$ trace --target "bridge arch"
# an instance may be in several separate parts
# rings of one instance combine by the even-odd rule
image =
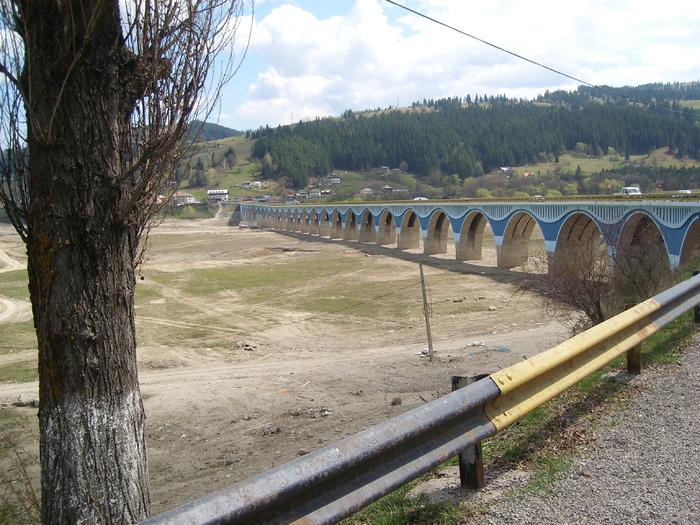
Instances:
[[[361,228],[359,232],[359,242],[365,242],[372,243],[376,242],[377,237],[376,232],[374,218],[372,214],[369,210],[365,210],[362,215],[361,222]]]
[[[385,210],[381,215],[379,221],[379,229],[377,233],[377,244],[384,245],[396,244],[396,222],[393,215],[389,210]]]
[[[468,214],[463,221],[459,240],[456,244],[456,258],[459,261],[476,260],[482,260],[483,234],[488,221],[484,214],[479,211],[475,211]]]
[[[436,210],[432,215],[428,224],[427,232],[424,244],[424,254],[429,255],[447,253],[447,242],[451,226],[449,218],[443,210]]]
[[[414,249],[419,248],[421,231],[420,222],[416,213],[412,210],[407,210],[402,217],[400,229],[397,227],[397,244],[398,249],[403,250]]]
[[[631,215],[625,221],[613,250],[615,278],[616,285],[625,297],[635,297],[640,290],[646,294],[657,291],[660,282],[663,282],[665,277],[669,276],[671,267],[669,253],[661,231],[654,219],[644,212],[639,212]],[[648,297],[637,297],[639,301]]]
[[[688,229],[683,240],[679,263],[682,265],[688,264],[697,253],[700,246],[700,219],[696,218]]]
[[[358,240],[358,220],[356,215],[353,210],[348,210],[345,221],[345,226],[343,232],[343,240]]]
[[[529,242],[533,231],[537,223],[534,217],[526,212],[518,212],[511,217],[505,229],[501,246],[497,246],[497,266],[500,268],[509,268],[522,265],[527,262],[529,254]]]
[[[560,229],[557,238],[555,251],[551,256],[558,260],[567,260],[587,254],[593,255],[604,243],[603,235],[597,223],[588,215],[584,213],[573,213],[565,220]]]

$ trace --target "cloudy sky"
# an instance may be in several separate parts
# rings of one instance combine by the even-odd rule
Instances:
[[[574,89],[578,83],[528,63],[410,13],[383,0],[256,0],[249,51],[238,73],[225,90],[219,124],[241,130],[284,124],[318,116],[339,115],[346,109],[359,110],[378,107],[405,106],[425,98],[483,94],[530,98],[549,89]],[[550,0],[396,0],[402,4],[484,40],[588,82],[616,86],[661,82],[700,80],[700,3],[695,0],[670,0],[664,3],[647,0],[579,0],[573,3]],[[251,26],[250,22],[242,27],[239,42]]]

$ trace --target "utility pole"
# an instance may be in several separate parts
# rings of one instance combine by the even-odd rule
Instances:
[[[427,331],[427,335],[429,348],[429,356],[430,362],[433,362],[434,356],[430,324],[430,319],[429,321],[430,313],[427,298],[425,282],[422,263],[419,263],[420,274],[421,280],[423,300],[423,307],[425,318]]]

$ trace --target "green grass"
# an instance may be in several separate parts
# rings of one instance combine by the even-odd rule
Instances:
[[[579,166],[584,174],[590,174],[599,172],[604,169],[610,169],[624,166],[625,162],[623,157],[615,161],[611,160],[607,155],[600,158],[592,158],[580,156],[573,154],[562,154],[559,158],[559,166],[567,166],[574,170]],[[671,155],[667,155],[668,148],[662,148],[654,152],[650,155],[631,155],[629,164],[641,164],[668,167],[672,165],[679,167],[697,165],[698,163],[696,159],[688,158],[679,159]],[[558,165],[553,162],[538,163],[515,167],[514,172],[520,174],[527,172],[533,173],[535,177],[544,175],[549,171],[553,171]]]
[[[409,491],[415,485],[415,481],[399,489],[371,505],[365,509],[341,522],[344,525],[457,525],[465,522],[465,518],[476,516],[482,513],[484,509],[480,507],[471,508],[464,505],[447,502],[442,504],[430,504],[425,496],[413,497],[409,495]]]
[[[2,295],[12,299],[25,300],[29,300],[28,279],[27,270],[25,269],[0,273],[0,295]]]
[[[694,109],[700,109],[700,100],[680,100],[679,102],[681,106],[682,106]]]
[[[16,382],[29,382],[38,380],[37,359],[32,359],[34,360],[14,363],[0,367],[0,383],[11,381]]]
[[[10,353],[17,350],[37,349],[37,342],[34,329],[33,320],[14,323],[4,323],[0,324],[0,355]]]
[[[292,289],[296,286],[305,286],[316,281],[320,287],[323,279],[328,279],[330,283],[340,271],[347,272],[350,265],[357,269],[362,268],[362,261],[338,258],[312,262],[305,260],[271,266],[248,266],[229,268],[206,269],[174,273],[154,273],[149,277],[161,285],[185,287],[188,295],[200,297],[211,296],[222,290],[231,290],[239,292],[255,291],[254,296],[265,301],[284,295],[293,295]],[[258,289],[266,288],[271,295],[259,296]]]

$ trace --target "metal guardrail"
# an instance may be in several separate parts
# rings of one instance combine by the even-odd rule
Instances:
[[[429,403],[333,444],[178,508],[144,521],[141,525],[287,524],[310,525],[334,523],[348,516],[498,432],[624,353],[639,363],[639,345],[643,340],[700,303],[700,274],[552,348]]]

